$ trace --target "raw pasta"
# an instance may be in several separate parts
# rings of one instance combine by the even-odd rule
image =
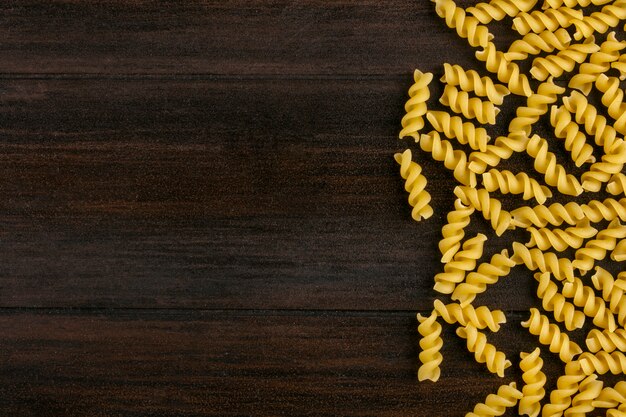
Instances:
[[[524,382],[522,389],[522,397],[519,402],[518,410],[520,415],[527,415],[531,417],[537,417],[541,410],[540,401],[545,397],[545,391],[544,387],[547,380],[546,376],[541,370],[543,365],[543,361],[540,356],[540,349],[536,348],[533,352],[529,353],[521,352],[520,355],[521,360],[520,364],[520,368],[523,372],[522,378]]]
[[[426,178],[422,174],[422,169],[420,165],[412,161],[412,154],[410,149],[406,149],[402,154],[399,153],[395,155],[395,159],[400,165],[401,176],[406,180],[405,189],[409,194],[409,204],[413,207],[412,214],[413,219],[417,221],[431,217],[433,213],[433,208],[428,204],[431,200],[431,196],[425,189],[427,182]]]
[[[538,336],[540,343],[549,347],[550,352],[558,353],[561,360],[565,363],[571,362],[576,355],[580,354],[582,350],[575,342],[571,341],[566,333],[562,332],[556,324],[550,322],[549,318],[541,313],[535,308],[530,308],[531,315],[529,320],[521,323],[522,326],[529,329],[529,332],[533,335]]]

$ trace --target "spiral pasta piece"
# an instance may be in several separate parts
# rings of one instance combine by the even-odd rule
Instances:
[[[468,93],[464,91],[460,91],[457,87],[450,85],[446,85],[443,93],[440,99],[440,103],[448,107],[453,111],[460,114],[469,119],[475,119],[482,124],[495,124],[496,118],[500,111],[491,101],[484,101],[476,97],[470,97]]]
[[[556,156],[548,150],[548,145],[546,140],[534,134],[530,139],[526,150],[529,156],[535,158],[534,167],[539,173],[544,174],[545,181],[548,185],[556,187],[562,194],[574,196],[580,195],[583,191],[582,186],[578,180],[572,174],[567,174],[564,167],[556,162]]]
[[[467,8],[466,11],[471,14],[483,24],[487,24],[494,20],[499,21],[508,16],[510,17],[514,17],[521,12],[526,12],[530,10],[534,7],[538,0],[492,0],[488,3],[483,2],[476,5],[476,6]]]
[[[613,77],[609,77],[604,74],[600,74],[597,78],[595,84],[596,88],[602,93],[602,103],[607,108],[608,114],[616,121],[613,125],[616,131],[623,135],[626,134],[626,104],[624,101],[624,91],[621,89],[619,79]],[[626,3],[624,3],[624,11],[626,14]]]
[[[569,202],[564,205],[560,203],[554,203],[549,206],[541,205],[532,207],[528,206],[523,206],[511,211],[512,219],[512,223],[517,227],[527,228],[531,225],[538,227],[544,227],[549,224],[555,226],[559,226],[564,223],[572,226],[584,218],[584,212],[578,203],[573,202]]]
[[[526,75],[522,73],[518,65],[506,59],[504,52],[498,51],[496,46],[490,41],[485,45],[481,45],[484,49],[476,52],[476,58],[480,61],[485,62],[487,70],[495,74],[500,82],[507,84],[507,87],[511,93],[528,97],[533,93],[528,79]]]
[[[588,62],[581,64],[579,68],[579,73],[572,77],[568,85],[571,88],[575,88],[588,95],[595,81],[599,74],[603,74],[611,68],[611,64],[619,59],[620,55],[620,51],[626,47],[626,43],[617,40],[615,32],[611,32],[607,37],[607,40],[600,45],[599,51],[591,54]]]
[[[559,86],[554,83],[553,77],[549,77],[546,81],[540,84],[536,93],[532,93],[527,99],[526,105],[518,107],[516,111],[516,117],[512,119],[509,125],[509,132],[523,132],[527,136],[531,135],[532,125],[539,121],[540,117],[548,113],[549,106],[557,101],[558,97],[565,92],[565,88]]]
[[[615,27],[623,20],[626,19],[626,0],[615,0],[613,3],[605,5],[599,12],[595,12],[587,16],[584,16],[580,19],[573,19],[571,22],[576,29],[574,35],[574,39],[579,40],[585,38],[589,38],[596,32],[603,34],[607,32],[610,28]]]
[[[515,382],[511,382],[510,384],[500,386],[496,394],[488,394],[484,403],[479,403],[474,407],[473,411],[466,414],[465,417],[489,417],[502,416],[508,408],[513,408],[524,395],[518,390]]]
[[[594,141],[598,146],[602,146],[605,153],[612,154],[616,153],[624,143],[623,139],[617,137],[617,132],[604,116],[598,114],[596,107],[589,103],[586,97],[577,91],[573,91],[570,96],[562,98],[565,107],[569,112],[573,113],[576,123],[583,125],[587,134],[594,135]],[[613,162],[626,163],[626,154],[621,154],[622,159]]]
[[[435,275],[435,284],[434,289],[438,292],[445,294],[449,294],[453,292],[456,285],[464,280],[466,273],[474,269],[476,265],[476,260],[482,256],[484,243],[488,239],[483,233],[476,236],[463,243],[462,249],[455,254],[452,260],[444,265],[444,272]]]
[[[564,5],[568,7],[574,7],[579,6],[586,7],[590,5],[603,5],[614,0],[544,0],[543,9],[552,8],[556,8],[560,7]]]
[[[600,47],[595,44],[595,40],[592,36],[582,43],[572,44],[565,49],[555,54],[544,57],[534,58],[530,72],[535,79],[542,81],[551,76],[559,77],[566,72],[570,72],[574,69],[575,65],[584,62],[589,54],[593,53],[598,51]]]
[[[616,172],[611,178],[607,185],[606,189],[610,194],[615,195],[622,195],[626,194],[626,175],[620,172]]]
[[[507,251],[505,249],[500,253],[494,254],[489,262],[482,263],[476,270],[468,274],[465,282],[461,283],[457,286],[452,294],[452,299],[460,302],[461,306],[467,306],[476,296],[476,295],[485,291],[488,285],[495,284],[500,278],[508,275],[512,267],[515,266],[515,262],[509,257]]]
[[[470,222],[470,218],[476,209],[470,206],[464,205],[460,199],[456,199],[454,205],[455,209],[447,214],[447,224],[444,225],[442,229],[442,238],[438,245],[440,251],[442,255],[441,262],[446,263],[450,261],[457,252],[461,246],[460,242],[464,238],[465,234],[464,229]]]
[[[468,16],[463,8],[457,7],[453,0],[431,0],[435,5],[435,10],[439,17],[445,19],[448,28],[455,29],[460,38],[467,39],[469,44],[473,47],[479,46],[484,47],[493,39],[493,35],[489,33],[488,28],[480,24],[479,20],[472,16]]]
[[[510,158],[516,152],[521,152],[525,151],[529,140],[528,136],[522,132],[515,132],[505,136],[501,136],[496,139],[494,144],[488,144],[485,152],[472,152],[469,157],[469,161],[468,168],[473,172],[477,174],[483,174],[488,166],[496,167],[502,160]]]
[[[603,382],[598,380],[598,375],[589,375],[579,384],[579,393],[573,397],[571,407],[564,412],[565,417],[584,417],[596,408],[591,404],[599,395],[603,387]]]
[[[511,226],[511,216],[509,212],[502,209],[501,201],[491,198],[488,191],[484,189],[478,189],[465,186],[458,186],[454,188],[454,193],[464,204],[469,205],[480,211],[485,219],[490,221],[493,228],[499,237]]]
[[[626,240],[622,239],[617,244],[611,253],[610,257],[612,261],[621,262],[626,261]]]
[[[496,105],[502,105],[504,97],[510,94],[509,90],[503,85],[494,83],[491,78],[486,76],[482,77],[477,71],[471,70],[465,70],[459,65],[452,65],[444,62],[444,76],[440,79],[444,83],[455,86],[459,86],[461,90],[468,92],[473,92],[480,97],[485,97]]]
[[[586,136],[580,130],[578,124],[573,121],[571,113],[563,106],[553,106],[550,116],[550,122],[555,130],[555,137],[565,139],[565,148],[570,154],[577,167],[581,167],[584,163],[595,162],[593,154],[593,147],[586,143]]]
[[[444,134],[448,139],[456,138],[460,144],[468,144],[472,149],[485,151],[490,138],[485,129],[481,127],[476,127],[472,122],[463,122],[463,118],[456,116],[451,116],[448,112],[434,111],[430,111],[425,115],[433,128],[439,132]]]
[[[620,55],[619,59],[614,62],[611,63],[611,68],[617,69],[620,73],[620,77],[619,75],[620,80],[622,80],[626,79],[626,55]]]
[[[395,159],[400,165],[400,171],[402,178],[406,179],[405,190],[409,193],[408,202],[413,207],[412,214],[413,219],[418,221],[432,217],[433,210],[429,203],[431,200],[431,196],[425,189],[427,181],[424,175],[422,175],[422,169],[420,165],[412,161],[412,154],[410,148],[401,153],[395,154]]]
[[[510,61],[517,60],[524,60],[530,55],[537,55],[542,52],[551,53],[557,50],[565,50],[570,44],[571,38],[567,30],[561,28],[554,31],[546,30],[539,33],[527,33],[524,37],[513,42],[505,54],[506,59]]]
[[[597,329],[592,329],[588,334],[585,342],[589,351],[595,353],[601,350],[609,353],[618,350],[622,352],[626,352],[626,329],[619,328],[613,331],[605,330],[601,331]]]
[[[423,381],[427,379],[436,382],[440,376],[440,365],[443,359],[440,350],[443,345],[443,341],[440,336],[442,330],[441,326],[437,321],[437,315],[434,311],[430,316],[424,317],[418,314],[417,317],[419,323],[418,331],[422,337],[419,343],[422,350],[418,357],[422,364],[418,370],[418,377],[419,381]]]
[[[530,271],[539,271],[543,273],[549,272],[560,281],[574,281],[574,273],[572,261],[567,258],[560,258],[555,254],[551,252],[545,252],[535,248],[530,249],[518,242],[514,242],[512,246],[514,255],[510,258],[518,265],[524,264]]]
[[[575,306],[583,308],[583,313],[588,317],[592,318],[595,325],[603,329],[607,329],[612,332],[617,328],[615,317],[607,307],[603,299],[596,296],[593,288],[586,285],[578,278],[571,282],[567,282],[563,285],[562,292],[563,296],[572,299]]]
[[[602,292],[602,298],[609,303],[608,307],[611,312],[617,315],[617,322],[622,326],[626,326],[626,300],[624,293],[626,290],[626,275],[620,273],[616,279],[607,271],[600,267],[596,267],[596,272],[591,278],[593,284],[596,289]]]
[[[424,126],[424,116],[427,111],[427,107],[426,103],[430,96],[430,92],[429,85],[433,78],[433,73],[423,73],[419,70],[415,70],[414,75],[414,83],[409,89],[409,99],[405,105],[406,114],[401,120],[402,129],[399,135],[400,139],[410,136],[415,139],[419,139],[419,132]]]
[[[445,304],[439,300],[434,300],[434,308],[438,315],[446,322],[450,324],[458,323],[462,326],[472,325],[478,329],[483,329],[487,328],[493,332],[497,332],[500,328],[500,325],[506,322],[506,318],[504,314],[501,310],[491,310],[485,306],[480,306],[476,308],[470,304],[464,307],[457,303]]]
[[[476,177],[474,173],[468,169],[467,162],[467,155],[462,150],[454,149],[451,143],[444,139],[442,140],[440,134],[436,131],[432,131],[428,135],[424,134],[421,135],[418,143],[423,151],[430,153],[435,160],[442,161],[445,167],[453,171],[455,179],[464,185],[472,186],[476,186]]]
[[[513,28],[522,35],[526,35],[530,32],[539,33],[545,31],[555,31],[559,28],[566,28],[570,26],[573,19],[583,19],[583,11],[567,7],[554,7],[543,11],[533,11],[529,13],[525,12],[519,13],[513,20]]]
[[[599,395],[592,404],[597,408],[610,408],[615,407],[626,404],[626,381],[620,381],[613,387],[607,387],[603,388]]]
[[[567,330],[571,331],[583,327],[585,320],[585,316],[582,312],[577,310],[573,304],[565,300],[565,298],[559,291],[556,284],[550,280],[550,273],[536,273],[535,278],[539,283],[537,291],[537,295],[542,301],[542,307],[547,311],[551,311],[558,322],[563,322]]]
[[[545,397],[545,391],[544,387],[547,380],[546,376],[541,370],[543,366],[543,361],[540,356],[540,349],[536,348],[532,353],[520,352],[521,361],[519,366],[523,373],[522,378],[525,384],[522,388],[523,397],[520,399],[518,409],[520,415],[527,415],[531,417],[537,417],[541,409],[540,401]]]
[[[511,366],[511,362],[508,360],[503,352],[497,350],[495,346],[487,342],[487,339],[484,333],[480,332],[471,324],[467,324],[466,326],[457,328],[456,332],[458,336],[464,339],[467,339],[467,349],[472,353],[474,353],[475,358],[478,363],[485,363],[489,371],[501,377],[504,377],[504,370]]]
[[[561,252],[570,247],[576,249],[581,247],[584,240],[596,235],[597,229],[590,226],[589,222],[584,222],[579,225],[570,227],[566,229],[552,229],[544,228],[538,229],[531,226],[527,229],[531,236],[530,240],[525,246],[532,247],[536,246],[541,250],[547,250],[553,247],[556,251]]]
[[[537,181],[531,178],[525,173],[514,174],[508,170],[500,171],[496,169],[492,169],[482,175],[483,185],[488,192],[499,191],[504,194],[522,194],[522,199],[527,200],[534,198],[540,204],[544,203],[546,199],[552,196],[550,189],[542,185]]]
[[[559,226],[563,223],[574,225],[584,219],[587,219],[591,222],[596,223],[604,220],[611,221],[618,219],[622,221],[626,221],[626,198],[618,200],[608,198],[603,201],[593,200],[586,204],[579,204],[574,202],[570,202],[564,205],[557,203],[547,206],[523,207],[513,210],[511,213],[514,218],[513,224],[517,227],[527,227],[531,224],[542,228],[548,224]]]
[[[575,268],[579,270],[581,274],[585,274],[594,267],[595,262],[605,258],[608,251],[615,249],[617,243],[617,239],[621,239],[626,238],[626,227],[619,222],[619,219],[613,219],[606,229],[600,231],[593,240],[588,241],[583,248],[578,249],[575,254],[572,264]]]
[[[580,365],[577,361],[566,363],[565,374],[559,377],[556,384],[556,389],[553,390],[550,395],[550,402],[543,407],[542,413],[542,417],[560,417],[566,409],[571,405],[572,396],[578,392],[580,382],[584,380],[586,376],[582,371]]]
[[[589,352],[583,352],[578,359],[582,370],[586,375],[590,375],[596,373],[603,375],[610,372],[615,375],[626,373],[626,357],[622,352],[614,351],[610,353],[604,351],[600,351],[594,354]]]
[[[568,335],[560,330],[556,324],[550,322],[549,318],[541,313],[535,308],[530,309],[531,316],[527,321],[520,323],[524,328],[528,328],[530,334],[539,337],[539,342],[544,345],[548,346],[550,352],[559,354],[559,359],[565,363],[571,362],[575,356],[581,353],[582,349],[574,342],[570,340]]]

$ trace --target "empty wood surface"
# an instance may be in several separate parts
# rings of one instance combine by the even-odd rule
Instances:
[[[532,350],[537,342],[519,324],[536,301],[532,273],[520,267],[478,300],[506,312],[510,321],[495,337],[515,364],[504,380],[490,375],[467,351],[450,326],[445,328],[443,376],[438,384],[416,382],[419,349],[415,313],[433,308],[432,278],[441,268],[437,244],[447,212],[453,207],[453,175],[432,159],[422,159],[436,212],[427,222],[414,223],[393,154],[408,146],[396,139],[414,67],[440,74],[443,61],[475,66],[473,51],[438,19],[429,0],[355,1],[24,1],[0,3],[0,122],[0,224],[0,416],[297,416],[301,415],[402,416],[462,415],[502,384],[519,377],[516,356],[521,349]],[[488,255],[511,245],[512,235],[487,241]],[[499,42],[508,43],[512,35],[504,25],[495,29]],[[486,222],[476,217],[469,232],[490,232]],[[548,357],[548,367],[558,373],[557,359]],[[502,133],[507,126],[495,126],[492,134]]]

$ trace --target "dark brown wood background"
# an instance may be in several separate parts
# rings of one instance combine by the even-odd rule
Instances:
[[[0,416],[297,416],[301,415],[400,416],[462,415],[501,384],[518,378],[517,353],[534,347],[537,341],[518,325],[535,301],[531,273],[519,269],[479,300],[506,311],[509,321],[493,339],[516,363],[501,380],[474,362],[450,327],[446,327],[442,377],[438,384],[417,382],[418,351],[415,313],[432,309],[432,276],[440,270],[437,244],[446,213],[453,206],[453,175],[425,155],[415,154],[427,171],[436,214],[423,223],[413,222],[393,154],[407,146],[396,138],[414,68],[441,74],[443,61],[475,66],[472,50],[442,23],[427,0],[125,1],[19,0],[0,3],[0,260]],[[503,248],[508,237],[487,242],[488,254]],[[506,43],[510,34],[504,26],[494,29]],[[489,230],[478,219],[472,230]]]

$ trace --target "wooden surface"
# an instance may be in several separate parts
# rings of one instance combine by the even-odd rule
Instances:
[[[432,276],[441,270],[437,246],[445,216],[453,203],[453,175],[428,158],[420,159],[429,179],[436,215],[422,224],[413,222],[393,154],[407,146],[396,139],[413,68],[440,72],[443,61],[477,67],[470,49],[438,19],[427,0],[355,1],[75,1],[25,0],[0,3],[0,132],[0,223],[0,416],[297,416],[301,415],[402,416],[462,415],[500,385],[520,376],[513,368],[505,380],[487,374],[447,326],[442,379],[438,384],[416,382],[418,352],[415,313],[432,308]],[[506,311],[510,321],[494,338],[513,360],[521,349],[531,350],[537,341],[518,325],[535,304],[531,272],[519,269],[479,300]],[[487,242],[488,254],[504,247],[511,237]],[[470,231],[488,231],[487,223],[477,220]],[[502,29],[500,40],[512,35]],[[547,362],[558,373],[557,361]]]

